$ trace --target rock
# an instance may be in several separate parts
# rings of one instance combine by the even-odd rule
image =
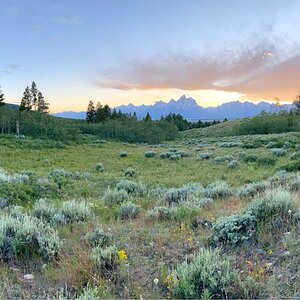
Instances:
[[[29,281],[34,279],[34,275],[32,274],[25,274],[24,277],[24,279]]]

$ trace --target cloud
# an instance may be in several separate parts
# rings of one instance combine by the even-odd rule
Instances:
[[[14,71],[20,67],[20,65],[16,64],[11,63],[13,64],[8,64],[3,68],[5,69],[0,70],[0,74],[5,75],[11,75]]]
[[[17,69],[21,66],[20,65],[16,64],[8,64],[7,67],[8,69],[13,70]]]
[[[168,89],[175,88],[185,90],[196,90],[209,89],[238,92],[254,99],[271,99],[278,97],[283,100],[292,100],[300,88],[300,62],[299,47],[294,44],[293,48],[285,49],[281,49],[268,41],[264,41],[251,48],[243,49],[239,51],[230,51],[224,50],[223,52],[208,56],[200,55],[196,53],[176,54],[169,54],[157,56],[149,59],[138,59],[131,61],[126,61],[116,68],[102,71],[93,82],[96,86],[125,90],[138,89],[136,90]]]
[[[74,16],[59,16],[55,18],[54,17],[54,22],[63,25],[81,25],[83,23],[83,19],[80,17],[76,15]]]

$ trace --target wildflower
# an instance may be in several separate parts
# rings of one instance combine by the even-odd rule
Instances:
[[[154,278],[153,282],[154,282],[155,285],[157,285],[159,281],[159,279],[158,278]]]
[[[118,254],[120,261],[125,262],[127,262],[128,258],[126,253],[124,249],[122,249],[118,251]]]
[[[291,209],[289,209],[288,212],[290,215],[292,213]]]
[[[166,287],[169,289],[170,289],[173,283],[174,279],[173,275],[171,274],[167,276],[165,280]]]

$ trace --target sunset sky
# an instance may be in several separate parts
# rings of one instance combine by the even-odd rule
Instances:
[[[291,101],[300,90],[300,0],[248,0],[225,0],[221,1],[213,0],[116,0],[112,1],[82,0],[18,0],[1,0],[0,19],[0,83],[7,102],[18,103],[26,86],[34,80],[51,106],[51,113],[66,110],[85,110],[89,100],[99,101],[114,106],[131,103],[136,104],[151,104],[158,100],[178,99],[182,94],[194,97],[201,106],[215,106],[225,102],[237,100],[273,100],[276,96],[282,101]]]

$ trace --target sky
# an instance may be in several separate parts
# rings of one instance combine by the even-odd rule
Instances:
[[[0,84],[5,95],[6,102],[19,103],[25,87],[35,81],[49,103],[52,112],[85,110],[89,101],[106,103],[113,107],[123,104],[151,104],[159,100],[168,101],[184,95],[195,98],[200,106],[216,106],[228,101],[245,100],[255,101],[266,100],[272,101],[276,98],[283,102],[292,101],[300,90],[300,1],[296,0],[194,0],[50,0],[0,0]]]

